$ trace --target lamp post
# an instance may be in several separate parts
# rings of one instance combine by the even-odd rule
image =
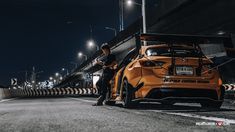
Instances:
[[[71,60],[70,64],[72,64],[76,67],[74,68],[75,70],[78,66],[79,65],[75,62],[72,62]]]
[[[116,37],[117,33],[117,30],[114,28],[109,27],[105,27],[106,30],[110,30],[114,31]]]
[[[142,13],[143,27],[143,32],[144,34],[147,33],[146,18],[146,8],[145,10],[146,4],[146,0],[142,0],[142,4],[137,3],[131,0],[127,0],[127,5],[132,6],[130,5],[136,4],[134,5],[138,5],[142,7]],[[147,44],[145,40],[144,42],[144,46],[148,45]]]
[[[119,17],[120,23],[119,21],[120,24],[119,31],[123,31],[124,29],[124,0],[119,0]]]

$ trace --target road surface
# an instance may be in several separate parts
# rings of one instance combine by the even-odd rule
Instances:
[[[81,131],[90,132],[109,132],[113,131],[122,132],[149,132],[168,131],[181,132],[186,131],[193,132],[216,131],[220,132],[225,131],[231,132],[234,131],[235,124],[235,104],[233,105],[227,101],[224,104],[221,110],[217,111],[212,111],[200,109],[199,105],[195,104],[177,104],[173,106],[163,106],[156,103],[154,104],[144,103],[134,109],[125,109],[120,106],[122,105],[112,106],[90,106],[95,102],[95,98],[89,97],[67,97],[63,98],[37,98],[33,99],[29,98],[23,99],[13,99],[0,101],[0,132],[47,132],[83,132]],[[223,126],[214,125],[212,124],[218,121],[226,121]],[[210,124],[212,125],[205,125],[205,123]]]

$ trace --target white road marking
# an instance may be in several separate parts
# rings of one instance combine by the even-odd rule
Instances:
[[[96,103],[98,101],[91,100],[81,99],[69,97],[66,97],[74,100],[82,101],[83,102]]]
[[[231,124],[235,124],[235,120],[231,119],[221,118],[217,117],[205,116],[193,114],[183,113],[177,113],[169,112],[165,112],[161,110],[148,110],[150,111],[158,113],[162,113],[170,115],[173,115],[187,117],[201,119],[213,121],[221,121]]]
[[[17,98],[13,98],[11,99],[5,99],[0,101],[0,103],[9,101],[14,100]]]

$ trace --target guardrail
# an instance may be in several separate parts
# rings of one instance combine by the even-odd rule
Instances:
[[[235,91],[235,84],[223,84],[224,87],[226,91]]]
[[[228,99],[235,99],[235,84],[223,84],[223,86],[225,89],[225,98]]]
[[[93,95],[98,95],[98,90],[95,88],[72,88],[69,87],[65,88],[61,88],[43,89],[4,89],[0,88],[0,100],[5,98],[18,97],[38,97],[61,96],[71,96],[88,95],[86,96]],[[226,98],[235,99],[235,84],[223,84],[223,85],[225,89],[225,96]]]
[[[67,87],[69,88],[61,88],[45,89],[13,89],[10,90],[10,95],[11,93],[12,97],[40,97],[57,96],[66,96],[87,95],[96,95],[98,94],[98,90],[95,88],[73,88]]]

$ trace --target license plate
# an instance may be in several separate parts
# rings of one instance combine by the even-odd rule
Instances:
[[[176,74],[179,75],[193,75],[193,68],[192,67],[184,66],[178,66],[180,67],[176,67]]]

